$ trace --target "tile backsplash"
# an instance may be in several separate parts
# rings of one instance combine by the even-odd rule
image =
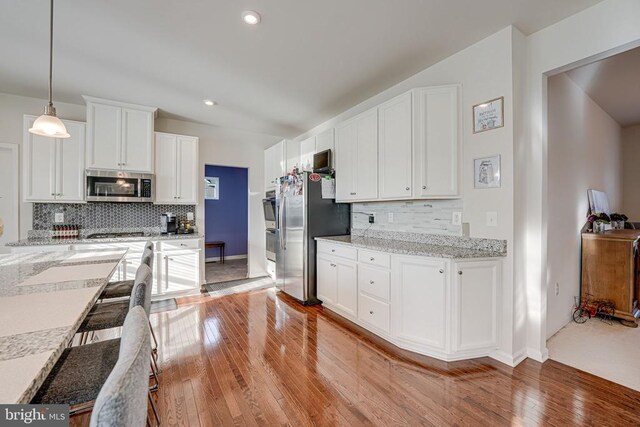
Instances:
[[[64,213],[64,224],[71,224],[78,225],[84,229],[106,229],[159,227],[162,213],[171,212],[177,215],[177,221],[186,219],[188,211],[195,213],[196,205],[156,205],[149,203],[96,203],[74,204],[34,203],[33,208],[33,230],[50,230],[55,223],[55,213]]]
[[[460,198],[454,200],[433,200],[356,203],[352,204],[352,229],[357,230],[365,230],[399,232],[434,234],[457,236],[462,236],[462,225],[452,225],[452,214],[456,211],[463,212],[463,202]],[[368,214],[375,214],[375,223],[371,225],[368,221]],[[389,221],[390,213],[393,217],[393,222]]]

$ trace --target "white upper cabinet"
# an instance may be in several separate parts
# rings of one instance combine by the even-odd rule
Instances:
[[[23,125],[23,188],[24,200],[28,202],[84,202],[84,183],[85,123],[63,120],[70,137],[63,139],[44,137],[27,132],[37,117],[31,116],[24,116]]]
[[[335,133],[333,127],[321,133],[316,136],[316,152],[319,153],[326,150],[331,150],[331,162],[330,167],[333,168],[335,167],[334,157],[335,155]]]
[[[161,133],[157,132],[155,138],[155,145],[156,193],[155,204],[198,204],[198,194],[198,138],[189,136]]]
[[[378,198],[378,113],[376,107],[338,125],[336,129],[335,153],[336,157],[336,201],[372,200]]]
[[[313,171],[313,158],[316,151],[316,136],[301,141],[300,146],[300,166],[303,171]]]
[[[87,107],[87,151],[86,164],[87,168],[117,170],[152,173],[154,165],[154,121],[156,108],[123,103],[107,100],[84,96]]]
[[[450,86],[419,88],[414,90],[413,98],[414,128],[414,170],[413,185],[415,189],[414,194],[415,198],[438,197],[459,197],[459,162],[462,136],[460,102],[461,92],[459,84]]]
[[[408,92],[380,105],[378,109],[379,182],[379,199],[394,199],[411,198],[412,192],[412,93]]]
[[[282,141],[265,150],[264,157],[265,181],[265,191],[274,190],[276,186],[277,180],[285,174],[285,141]]]

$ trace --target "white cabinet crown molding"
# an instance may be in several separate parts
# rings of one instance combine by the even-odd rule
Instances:
[[[158,108],[156,107],[130,103],[118,101],[95,97],[87,95],[82,95],[82,96],[86,103],[96,103],[100,104],[132,109],[149,112],[153,113],[153,117],[157,119],[157,114]]]

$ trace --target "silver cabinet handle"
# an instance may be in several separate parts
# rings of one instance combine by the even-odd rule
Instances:
[[[427,186],[422,186],[422,189],[427,189]]]
[[[356,193],[355,192],[351,192],[350,195],[356,195]]]
[[[462,275],[464,273],[462,271],[458,271],[458,275]]]
[[[410,187],[406,187],[406,190],[409,191],[410,189]]]
[[[369,283],[372,285],[374,284],[374,281],[372,280],[371,279]]]
[[[369,312],[372,316],[374,313],[374,311],[370,310]]]
[[[334,253],[335,253],[335,249],[332,249],[331,252]]]
[[[51,196],[55,196],[55,193],[51,193]]]
[[[370,261],[374,261],[376,259],[374,257],[370,257]]]
[[[444,273],[444,269],[440,269],[439,272],[439,273],[443,274]]]
[[[179,245],[185,247],[183,246],[188,246],[186,244],[182,243]]]
[[[331,267],[336,267],[337,265],[332,263],[331,265],[330,263]]]

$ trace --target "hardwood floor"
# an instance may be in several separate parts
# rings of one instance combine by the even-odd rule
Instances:
[[[552,361],[542,364],[527,360],[514,369],[488,358],[449,364],[424,357],[412,362],[388,351],[359,330],[348,328],[320,307],[303,307],[271,289],[217,298],[200,297],[180,300],[178,310],[151,315],[159,341],[160,389],[156,394],[163,426],[262,425],[439,425],[516,425],[595,426],[636,425],[640,424],[640,393]],[[88,415],[72,417],[72,425],[88,425]]]

